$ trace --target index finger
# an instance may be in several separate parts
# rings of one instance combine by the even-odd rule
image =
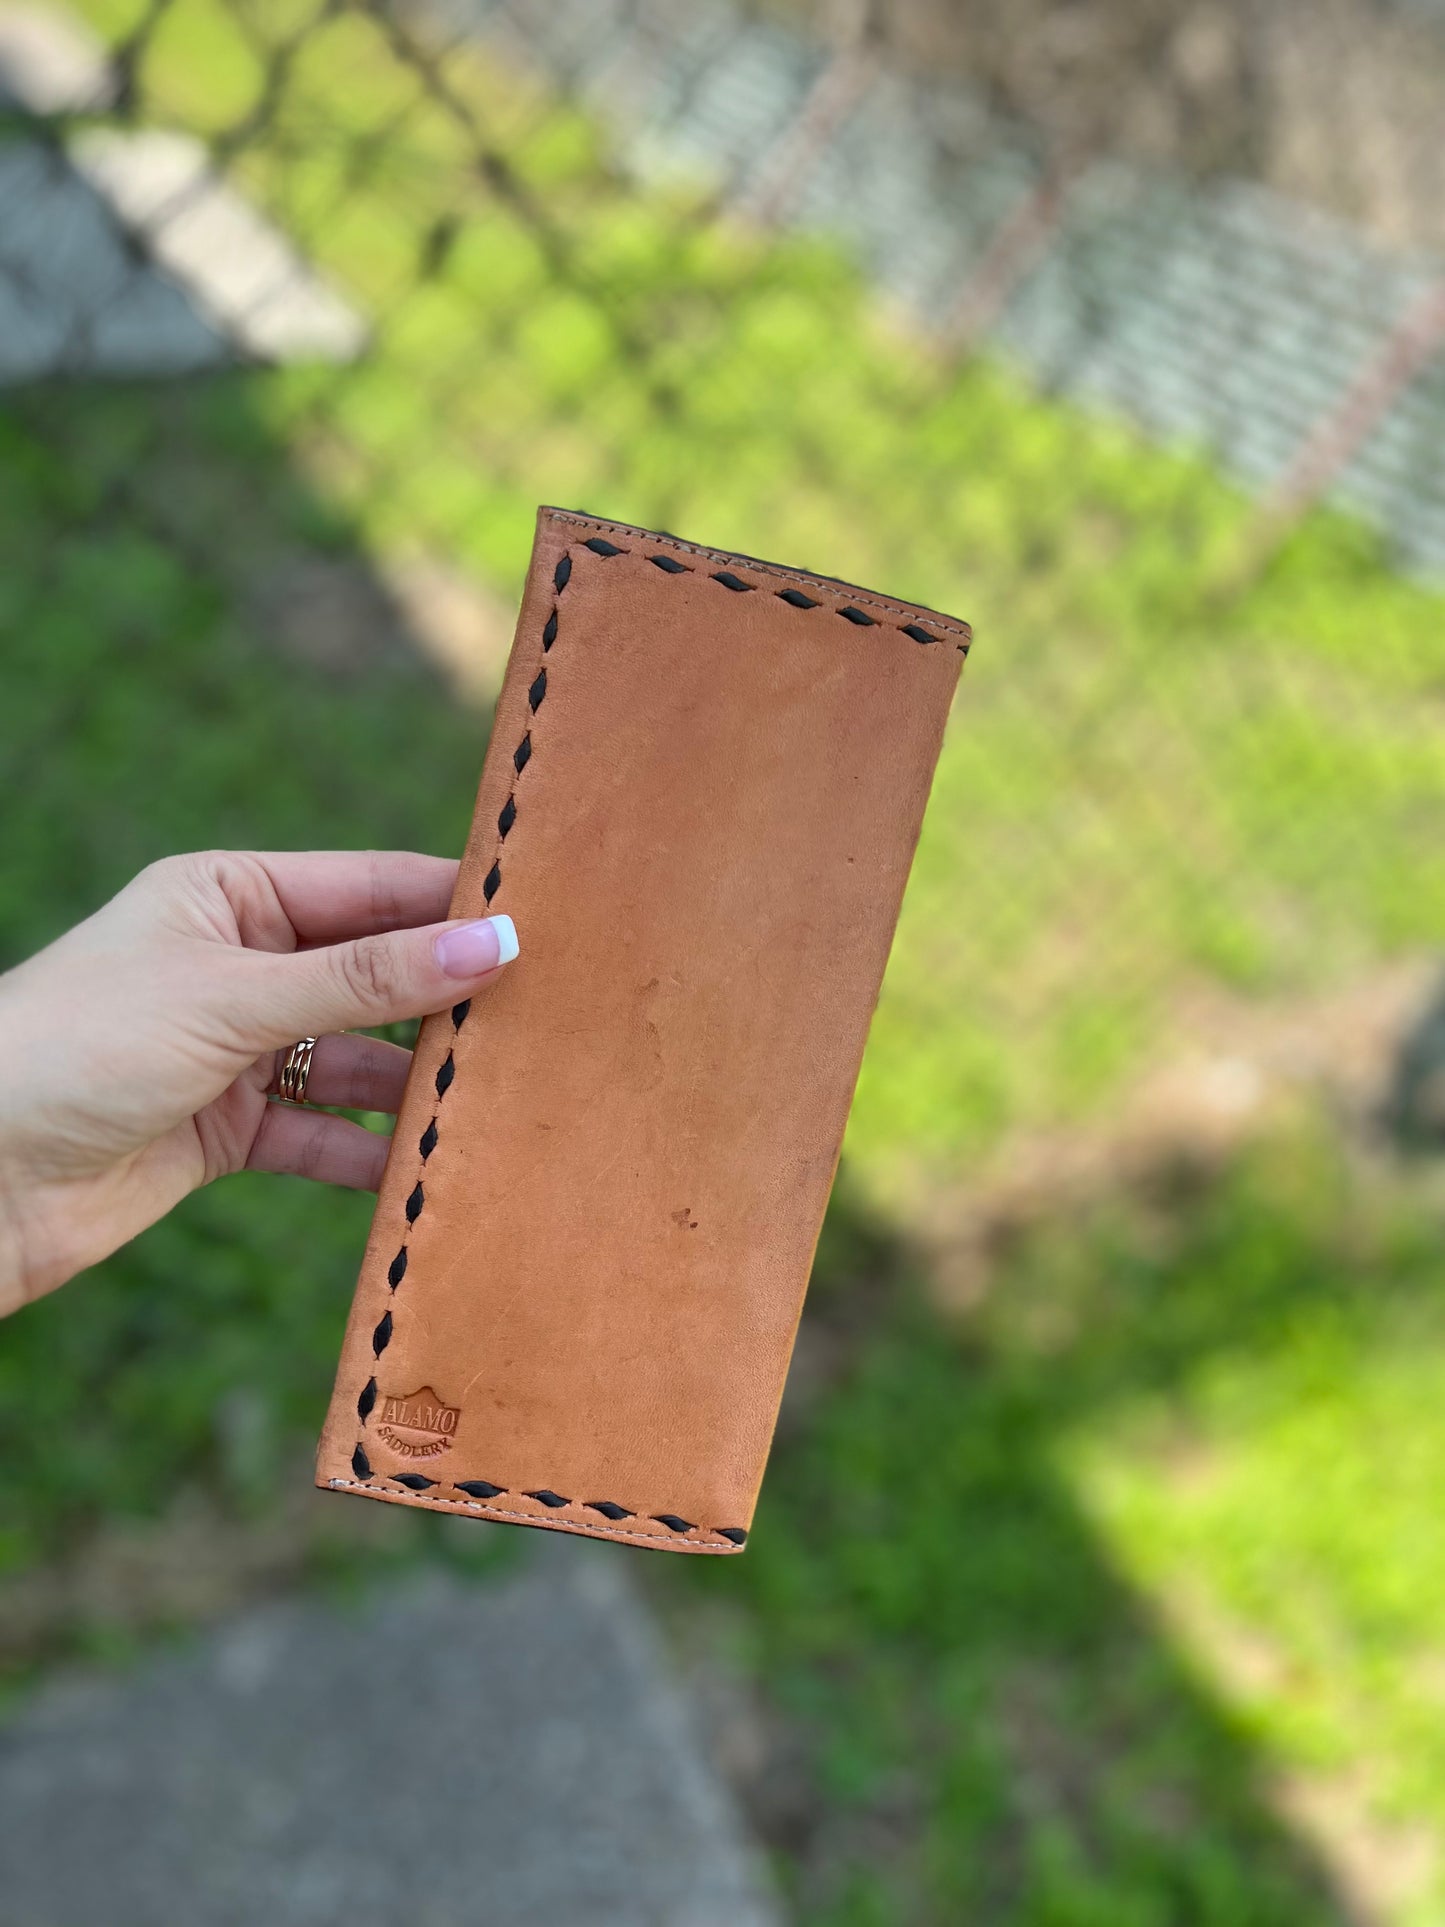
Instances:
[[[367,850],[252,853],[268,875],[282,909],[302,944],[327,944],[369,934],[419,926],[446,919],[459,866],[456,860],[416,852]]]

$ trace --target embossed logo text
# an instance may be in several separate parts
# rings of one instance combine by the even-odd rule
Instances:
[[[458,1409],[447,1406],[428,1385],[417,1391],[400,1397],[382,1395],[377,1420],[377,1433],[380,1439],[400,1456],[412,1459],[431,1459],[450,1449],[459,1417]]]

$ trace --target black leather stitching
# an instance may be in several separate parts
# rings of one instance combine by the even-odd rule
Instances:
[[[420,1140],[420,1156],[424,1164],[437,1146],[440,1105],[455,1077],[455,1053],[450,1049],[434,1080],[438,1106]],[[454,1489],[480,1501],[506,1496],[509,1489],[483,1480],[453,1481]],[[419,1178],[405,1204],[408,1236],[422,1214],[426,1198]],[[777,598],[802,612],[825,606],[796,588],[775,591]],[[392,1293],[402,1284],[409,1262],[405,1238],[387,1272]],[[498,841],[503,843],[516,821],[515,784],[498,817]],[[613,1500],[582,1502],[612,1522],[637,1515]],[[388,1308],[373,1332],[373,1352],[379,1358],[393,1333],[392,1312]],[[597,535],[580,545],[604,559],[632,552]],[[358,1419],[365,1425],[377,1401],[377,1381],[372,1377],[357,1400]],[[547,693],[547,672],[544,664],[528,689],[528,704],[535,716]],[[646,558],[669,577],[692,572],[691,567],[666,554],[653,554]],[[696,1525],[670,1512],[649,1516],[676,1535],[700,1530]],[[852,604],[833,609],[835,613],[856,626],[880,626],[877,620]],[[532,757],[531,730],[526,731],[513,755],[515,775],[519,778]],[[733,592],[749,592],[756,586],[728,570],[718,570],[711,577]],[[564,553],[554,569],[554,589],[559,598],[571,579],[571,553]],[[438,1483],[419,1474],[395,1474],[395,1482],[420,1495]],[[549,653],[558,634],[559,610],[554,604],[542,629],[542,651]],[[574,1503],[546,1487],[524,1494],[554,1510]],[[488,906],[503,882],[499,859],[495,859],[482,885]],[[360,1441],[352,1454],[352,1469],[359,1480],[369,1480],[373,1471]],[[936,643],[938,636],[914,623],[890,625],[919,643]],[[743,1527],[717,1527],[716,1535],[741,1548],[748,1533]],[[451,1010],[454,1033],[459,1032],[471,1006],[467,999]],[[966,654],[967,642],[957,645]]]
[[[425,1191],[420,1177],[405,1201],[406,1230],[402,1242],[388,1268],[388,1285],[394,1295],[405,1278],[408,1266],[408,1240],[425,1208]],[[430,1158],[439,1140],[438,1122],[441,1105],[456,1076],[455,1053],[450,1048],[435,1077],[436,1108],[418,1143],[422,1165]],[[393,1335],[393,1317],[389,1308],[373,1331],[373,1354],[379,1358]],[[547,671],[543,665],[528,690],[531,714],[535,715],[547,693]],[[509,795],[497,822],[499,843],[505,839],[516,820],[515,794]],[[358,1419],[365,1426],[376,1403],[377,1389],[374,1377],[358,1399]],[[502,883],[501,863],[495,859],[483,883],[484,901],[489,905]],[[554,585],[558,598],[568,584],[572,567],[570,555],[565,553],[554,569]],[[531,756],[531,737],[527,731],[513,755],[514,769],[519,778]],[[550,650],[558,630],[558,608],[554,605],[543,628],[543,654]],[[397,1475],[398,1482],[420,1493],[437,1482],[414,1475]],[[452,1007],[454,1040],[470,1011],[469,998]],[[359,1441],[352,1460],[358,1477],[369,1477],[371,1468]],[[600,537],[586,545],[599,555],[613,555],[623,552]],[[502,1491],[479,1480],[473,1484],[495,1497]]]
[[[617,535],[642,536],[646,542],[661,541],[671,545],[673,550],[692,555],[700,561],[722,563],[736,562],[775,579],[800,582],[819,589],[826,595],[849,593],[868,606],[880,609],[889,617],[902,618],[907,612],[890,600],[870,595],[837,578],[819,576],[811,572],[783,568],[759,558],[729,554],[686,541],[663,531],[648,533],[601,518],[584,516],[550,508],[546,513],[550,521],[560,525],[597,530],[605,529]],[[961,638],[956,645],[959,653],[966,653],[971,639],[969,627],[942,616],[934,618],[945,632]]]

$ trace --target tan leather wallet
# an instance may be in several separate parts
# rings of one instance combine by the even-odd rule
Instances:
[[[483,998],[424,1021],[396,1127],[318,1455],[317,1484],[385,1500],[695,1553],[732,1553],[746,1541],[849,1106],[969,629],[962,623],[831,580],[583,515],[544,507],[451,915],[512,914],[522,953]]]

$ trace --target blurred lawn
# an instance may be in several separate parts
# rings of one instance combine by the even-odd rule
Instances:
[[[748,1559],[687,1578],[698,1592],[742,1605],[735,1650],[813,1737],[812,1770],[830,1808],[826,1822],[787,1814],[805,1919],[842,1923],[1007,1922],[1013,1927],[1256,1927],[1438,1922],[1445,1907],[1445,1689],[1440,1640],[1445,1541],[1439,1496],[1445,1437],[1439,1389],[1445,1342],[1440,1186],[1361,1165],[1308,1133],[1263,1149],[1222,1186],[1160,1198],[1148,1212],[1111,1205],[1037,1229],[998,1265],[987,1292],[946,1337],[920,1303],[917,1269],[842,1201],[824,1244],[809,1315],[852,1361],[788,1431],[765,1490]],[[1303,1845],[1278,1823],[1282,1814],[1311,1823]]]
[[[1338,1921],[1314,1869],[1265,1816],[1265,1784],[1297,1774],[1347,1786],[1349,1814],[1438,1838],[1445,1782],[1431,1715],[1432,1623],[1444,1559],[1435,1495],[1445,1442],[1427,1386],[1444,1364],[1429,1195],[1365,1196],[1327,1148],[1293,1146],[1213,1196],[1179,1198],[1166,1229],[1100,1219],[1031,1242],[959,1333],[931,1319],[879,1216],[908,1179],[957,1180],[1009,1129],[1092,1114],[1171,1034],[1180,1000],[1200,982],[1275,993],[1344,979],[1436,934],[1445,872],[1441,601],[1390,576],[1358,529],[1319,517],[1247,596],[1212,598],[1242,507],[1204,461],[1155,451],[988,368],[944,369],[886,331],[834,251],[700,225],[688,204],[622,191],[582,121],[479,69],[457,75],[458,100],[488,125],[512,173],[484,183],[458,120],[422,97],[374,24],[344,12],[307,35],[236,171],[378,321],[374,352],[355,370],[247,371],[173,385],[39,388],[0,397],[0,588],[7,835],[0,847],[0,956],[33,949],[161,852],[211,844],[461,846],[486,729],[416,661],[379,659],[357,676],[328,674],[278,647],[249,593],[255,577],[300,555],[352,562],[440,555],[508,596],[519,586],[539,498],[810,565],[969,616],[979,636],[938,780],[848,1139],[855,1200],[833,1214],[817,1312],[868,1334],[780,1451],[747,1560],[684,1578],[738,1600],[746,1656],[816,1737],[818,1773],[845,1837],[803,1899],[819,1921],[978,1920],[1061,1927]],[[296,1186],[238,1180],[189,1204],[105,1268],[0,1332],[0,1569],[49,1557],[93,1523],[200,1484],[243,1513],[266,1505],[288,1447],[319,1424],[369,1204]],[[257,96],[254,36],[290,32],[295,6],[226,10],[185,0],[163,12],[141,69],[148,118],[212,133],[237,125]],[[1380,1917],[1438,1921],[1445,1891],[1433,1854]],[[107,32],[130,24],[130,1],[93,0]]]
[[[364,12],[303,9],[298,0],[179,0],[157,16],[139,69],[146,116],[222,140],[237,175],[376,320],[375,351],[357,369],[290,372],[212,389],[188,459],[153,478],[168,520],[214,551],[219,507],[245,525],[234,486],[216,500],[215,448],[271,513],[280,462],[300,540],[318,520],[374,557],[426,551],[467,567],[509,595],[521,584],[537,500],[556,501],[793,562],[924,601],[974,621],[977,638],[857,1106],[851,1147],[874,1168],[928,1160],[946,1172],[1009,1124],[1088,1112],[1159,1040],[1181,988],[1198,979],[1285,989],[1349,974],[1382,952],[1434,938],[1445,870],[1439,709],[1445,653],[1438,599],[1389,576],[1357,526],[1320,517],[1254,594],[1225,603],[1209,594],[1240,525],[1241,501],[1204,463],[1144,449],[1130,432],[1033,399],[997,369],[951,369],[891,332],[837,250],[800,238],[779,246],[701,217],[700,199],[641,195],[615,181],[587,121],[476,61],[452,60],[443,107]],[[157,441],[147,407],[116,401],[107,428],[69,461],[97,491]],[[143,13],[137,0],[86,0],[94,19],[118,35]],[[282,48],[281,84],[264,92],[263,45]]]

